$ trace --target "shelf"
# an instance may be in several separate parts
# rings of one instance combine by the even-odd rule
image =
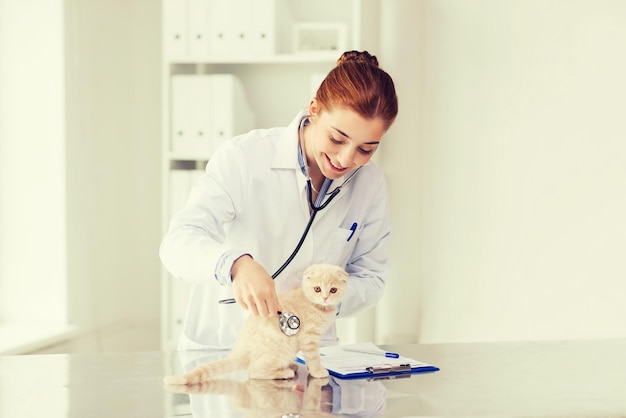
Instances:
[[[200,162],[204,161],[205,162],[209,160],[209,156],[205,155],[192,154],[184,153],[175,153],[171,152],[167,154],[167,159],[172,162],[179,161]]]
[[[205,155],[190,154],[174,153],[169,153],[167,157],[167,161],[169,161],[169,165],[171,169],[179,169],[190,170],[197,169],[200,165],[203,170],[205,165],[209,160],[209,156]]]
[[[233,56],[229,57],[191,57],[178,59],[174,58],[169,59],[169,64],[260,64],[284,64],[335,63],[343,51],[341,52],[331,52],[292,54],[284,54],[261,56],[250,56],[252,55],[237,57]]]

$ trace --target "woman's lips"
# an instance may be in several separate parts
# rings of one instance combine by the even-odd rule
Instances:
[[[348,168],[342,167],[338,167],[334,165],[328,155],[326,155],[326,158],[330,166],[333,171],[340,172],[342,172],[346,170]]]

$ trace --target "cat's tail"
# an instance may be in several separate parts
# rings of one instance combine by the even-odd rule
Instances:
[[[209,378],[239,370],[246,367],[245,361],[243,357],[225,357],[227,358],[206,363],[198,366],[189,373],[182,375],[169,376],[164,378],[164,383],[170,385],[188,385],[206,382]]]

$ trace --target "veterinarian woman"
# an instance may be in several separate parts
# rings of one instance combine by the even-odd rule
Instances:
[[[205,173],[192,190],[184,209],[174,215],[160,249],[160,259],[173,276],[193,285],[178,349],[230,348],[247,314],[276,316],[280,308],[276,294],[299,285],[302,271],[311,264],[328,263],[341,266],[350,274],[348,295],[341,305],[337,316],[348,316],[375,304],[382,295],[388,272],[388,239],[391,231],[386,185],[382,171],[370,161],[397,114],[397,98],[392,78],[379,67],[376,57],[366,52],[350,51],[343,54],[322,83],[307,109],[300,112],[287,127],[251,131],[224,142],[208,162]],[[298,252],[290,263],[273,279],[297,246],[314,212],[312,225]],[[325,337],[326,342],[336,340],[333,326]],[[235,297],[237,304],[224,304],[217,301]],[[323,209],[319,209],[339,186],[339,191]]]

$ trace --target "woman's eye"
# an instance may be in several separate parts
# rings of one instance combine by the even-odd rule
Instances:
[[[334,287],[330,289],[330,293],[334,293],[333,294],[337,292],[337,288]]]
[[[317,286],[316,287],[315,285],[314,290],[316,293],[320,293],[321,291],[321,287]]]
[[[376,149],[376,148],[371,149],[367,149],[359,147],[358,149],[357,147],[358,152],[362,154],[363,155],[369,155],[373,154]],[[339,140],[334,137],[330,134],[329,139],[333,144],[337,145],[341,145],[345,144],[345,141]]]

